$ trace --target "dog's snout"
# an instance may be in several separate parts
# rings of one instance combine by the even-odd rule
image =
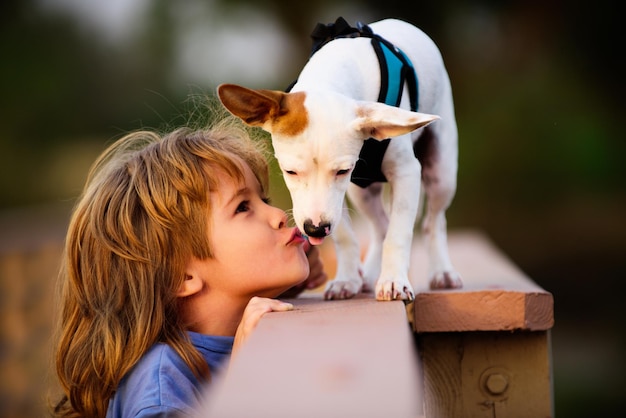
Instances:
[[[305,234],[311,237],[322,238],[327,236],[330,234],[331,226],[330,222],[322,222],[318,225],[313,225],[312,219],[307,219],[304,223],[304,230]]]

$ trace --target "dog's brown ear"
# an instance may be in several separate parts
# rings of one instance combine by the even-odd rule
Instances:
[[[352,127],[363,132],[365,138],[372,138],[381,140],[409,133],[441,118],[439,116],[423,113],[409,111],[381,103],[368,102],[359,105],[357,109],[357,116]]]
[[[249,125],[262,127],[269,120],[270,120],[280,113],[281,102],[283,93],[278,91],[266,90],[256,90],[250,89],[234,84],[220,84],[217,89],[218,97],[226,109]]]
[[[307,124],[307,114],[303,104],[305,96],[304,92],[292,93],[286,93],[281,91],[260,89],[255,90],[232,84],[221,84],[217,89],[218,96],[225,108],[251,126],[260,127],[271,133],[278,133],[288,136],[293,136],[301,132]]]

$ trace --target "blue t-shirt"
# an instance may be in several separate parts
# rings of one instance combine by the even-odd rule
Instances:
[[[157,417],[169,417],[192,416],[201,399],[204,382],[197,379],[191,370],[171,347],[163,343],[156,343],[123,378],[109,403],[106,418]],[[190,337],[193,344],[206,360],[213,378],[227,362],[231,355],[234,337],[212,336],[189,332]]]

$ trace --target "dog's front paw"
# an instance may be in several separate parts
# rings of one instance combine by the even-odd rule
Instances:
[[[353,297],[361,291],[361,285],[358,282],[352,281],[334,280],[327,283],[324,295],[324,300],[337,300],[348,299]]]
[[[410,301],[414,300],[414,294],[411,284],[406,280],[385,280],[379,279],[376,285],[375,293],[376,295],[376,299],[381,301],[402,300]]]
[[[434,290],[437,289],[457,289],[463,287],[463,283],[461,278],[459,274],[455,271],[444,271],[435,273],[430,282],[430,288]]]

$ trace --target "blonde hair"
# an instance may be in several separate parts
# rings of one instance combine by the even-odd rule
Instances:
[[[250,139],[248,130],[231,118],[226,118],[209,129],[195,130],[184,128],[163,136],[147,130],[128,134],[109,147],[94,164],[69,224],[62,270],[60,276],[60,311],[57,328],[56,370],[65,396],[52,408],[55,415],[69,417],[104,417],[111,397],[122,378],[154,343],[163,342],[171,346],[198,377],[211,378],[207,364],[188,339],[179,315],[177,292],[184,279],[186,265],[191,256],[203,259],[212,256],[211,245],[208,241],[210,208],[209,193],[219,188],[214,172],[220,170],[243,182],[242,168],[232,156],[237,156],[250,166],[265,192],[268,187],[268,170],[265,155],[258,142]]]

